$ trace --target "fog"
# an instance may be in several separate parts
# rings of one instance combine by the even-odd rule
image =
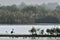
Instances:
[[[33,27],[37,28],[35,29],[41,28],[39,29],[44,29],[44,32],[47,28],[51,29],[49,28],[54,28],[55,26],[55,28],[60,26],[60,25],[0,25],[0,34],[10,34],[10,33],[12,29],[13,28],[14,28],[14,32],[16,33],[13,34],[32,34],[28,31]],[[6,33],[7,30],[8,33]]]
[[[0,4],[3,5],[8,5],[17,4],[18,5],[22,3],[20,2],[23,2],[27,4],[39,4],[40,5],[42,3],[51,3],[58,2],[56,3],[60,4],[60,0],[0,0]]]

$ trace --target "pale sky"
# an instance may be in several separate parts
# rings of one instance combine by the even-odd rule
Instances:
[[[45,3],[56,2],[60,4],[60,0],[0,0],[0,4],[3,5],[10,5],[15,4],[19,5],[21,2],[25,2],[27,4],[38,4]]]

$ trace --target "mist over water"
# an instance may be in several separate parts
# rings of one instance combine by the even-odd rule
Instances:
[[[47,28],[51,29],[49,28],[58,28],[56,27],[60,28],[59,26],[60,26],[60,25],[4,25],[0,25],[0,34],[10,34],[10,33],[13,27],[15,33],[13,34],[30,34],[29,30],[33,27],[37,28],[35,29],[41,28],[39,29],[44,29],[44,32]],[[7,30],[8,33],[6,33]]]
[[[44,30],[48,28],[54,28],[55,26],[55,28],[60,26],[60,25],[0,25],[0,34],[12,34],[10,33],[12,29],[13,28],[14,28],[14,32],[16,33],[13,34],[32,34],[28,32],[30,31],[29,30],[33,27],[37,28],[35,29],[41,28],[39,29],[44,29]],[[34,38],[25,38],[21,37],[17,38],[5,37],[0,37],[0,40],[60,40],[60,38],[56,38],[56,39],[52,37],[51,38],[47,37],[41,37],[33,39]],[[7,30],[8,33],[6,33]]]

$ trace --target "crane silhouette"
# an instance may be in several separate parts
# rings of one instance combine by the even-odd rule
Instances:
[[[12,28],[11,34],[15,33],[14,32],[14,29]]]

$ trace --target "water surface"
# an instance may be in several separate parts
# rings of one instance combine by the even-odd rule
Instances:
[[[52,25],[0,25],[0,34],[11,34],[10,31],[11,33],[12,28],[14,28],[14,32],[16,33],[13,34],[32,34],[28,31],[33,27],[37,28],[35,29],[41,28],[39,29],[44,29],[44,31],[48,28],[60,27],[60,25],[54,25],[56,26]],[[55,38],[51,37],[53,38],[46,37],[34,38],[36,39],[32,38],[25,38],[21,37],[17,38],[13,38],[9,37],[11,38],[7,37],[0,37],[0,40],[60,40],[60,38],[56,37],[58,38]],[[7,30],[7,33],[6,32]],[[39,33],[38,32],[38,34],[39,34]]]

